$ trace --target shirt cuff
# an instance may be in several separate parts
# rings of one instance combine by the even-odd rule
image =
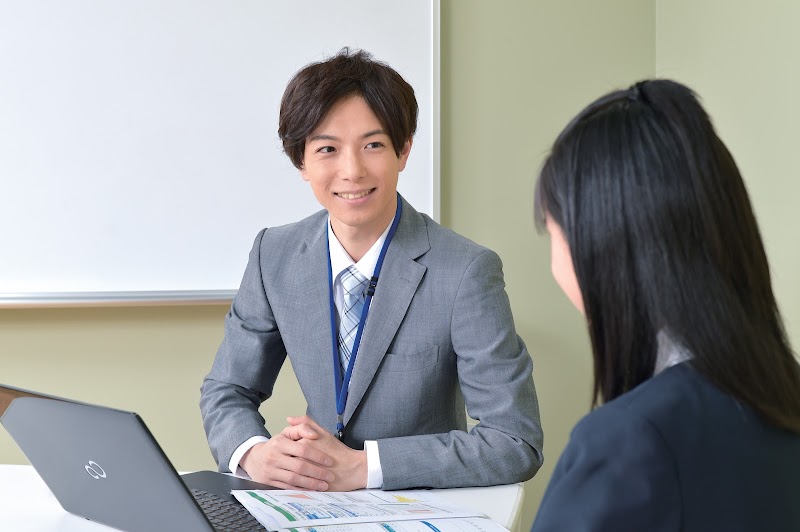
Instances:
[[[380,489],[383,484],[383,477],[377,441],[366,440],[365,443],[365,449],[367,453],[367,461],[368,475],[366,488],[371,489]]]
[[[229,464],[229,471],[238,476],[249,479],[250,477],[244,470],[239,467],[239,463],[244,454],[252,447],[259,443],[268,441],[269,438],[262,436],[253,436],[240,445],[234,452],[231,457]]]

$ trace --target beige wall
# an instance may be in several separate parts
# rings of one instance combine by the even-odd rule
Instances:
[[[223,333],[223,321],[228,306],[210,305],[206,306],[172,306],[158,307],[0,310],[0,368],[0,382],[51,394],[137,412],[141,415],[178,470],[216,469],[206,443],[198,406],[200,383],[209,369]],[[277,397],[266,417],[270,427],[284,427],[286,416],[305,412],[305,404],[289,365],[283,368],[275,393]],[[0,463],[26,463],[25,459],[4,431],[0,431]]]
[[[741,7],[721,1],[568,0],[442,0],[442,221],[446,225],[497,251],[504,260],[506,279],[518,330],[532,353],[545,433],[546,466],[527,486],[522,528],[531,522],[547,480],[575,422],[589,409],[590,355],[582,321],[550,279],[547,237],[535,234],[531,213],[534,176],[551,141],[571,116],[600,93],[657,73],[689,82],[700,92],[746,176],[761,223],[775,276],[775,285],[795,345],[800,345],[800,292],[796,272],[800,270],[800,247],[791,229],[789,202],[798,196],[796,133],[790,129],[800,116],[798,71],[794,66],[800,40],[789,27],[800,15],[800,5],[788,0]],[[137,411],[142,415],[178,470],[214,468],[207,449],[197,408],[198,388],[222,336],[224,305],[173,307],[0,310],[0,382]],[[270,428],[280,428],[286,415],[304,411],[304,402],[288,367],[284,369],[267,417]],[[24,459],[4,432],[0,431],[0,463],[24,463]]]

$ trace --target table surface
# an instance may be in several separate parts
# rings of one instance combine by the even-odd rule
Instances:
[[[75,532],[108,531],[113,529],[70,514],[63,510],[55,498],[33,468],[28,465],[0,465],[0,530],[20,532]],[[460,488],[430,491],[455,504],[470,508],[478,508],[490,518],[511,530],[517,530],[523,491],[522,484],[507,485],[481,488]]]

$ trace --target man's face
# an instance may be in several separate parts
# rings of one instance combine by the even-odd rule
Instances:
[[[399,174],[405,167],[411,146],[411,140],[407,141],[398,157],[389,137],[377,118],[361,96],[350,96],[336,103],[306,141],[301,175],[310,185],[318,201],[329,213],[334,233],[340,238],[345,235],[379,236],[391,222],[396,208],[396,192]]]

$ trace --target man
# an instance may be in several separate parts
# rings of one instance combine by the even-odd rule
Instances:
[[[306,66],[290,81],[281,103],[279,134],[286,152],[325,209],[297,223],[261,230],[255,241],[243,280],[226,320],[225,337],[202,388],[201,409],[209,444],[221,470],[243,471],[256,480],[281,488],[343,491],[362,488],[461,487],[511,483],[531,479],[541,464],[542,435],[529,353],[514,329],[499,258],[494,253],[442,227],[417,211],[397,194],[397,181],[410,153],[418,116],[413,90],[397,72],[363,52],[344,50],[329,60]],[[283,432],[270,436],[257,409],[269,396],[287,354],[308,404],[306,415],[291,419]],[[465,409],[479,424],[467,434]]]

